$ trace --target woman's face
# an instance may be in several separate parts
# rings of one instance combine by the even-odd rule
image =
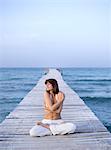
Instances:
[[[46,90],[50,91],[51,89],[52,91],[53,87],[51,83],[47,82],[46,86]]]

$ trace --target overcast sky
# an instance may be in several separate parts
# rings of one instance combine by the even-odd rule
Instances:
[[[111,23],[111,0],[0,0],[0,67],[111,67],[111,29],[110,31]]]

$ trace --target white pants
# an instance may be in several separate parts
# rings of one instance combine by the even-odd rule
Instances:
[[[45,119],[44,118],[41,122],[45,124],[49,124],[49,128],[51,129],[48,129],[39,125],[36,125],[33,127],[32,128],[29,132],[30,134],[30,136],[41,136],[52,135],[56,135],[60,134],[63,135],[69,133],[67,134],[73,133],[74,133],[74,132],[76,128],[76,127],[73,123],[69,123],[65,122],[61,119],[55,120]]]

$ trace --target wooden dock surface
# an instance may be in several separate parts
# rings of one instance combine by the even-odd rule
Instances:
[[[48,73],[47,74],[42,76],[40,80],[38,81],[36,86],[30,91],[18,105],[6,118],[0,125],[0,150],[83,150],[111,150],[111,134],[104,126],[91,110],[86,105],[76,92],[75,92],[66,84],[61,75],[60,72],[55,69],[50,69]],[[30,137],[29,135],[29,131],[32,126],[34,126],[37,120],[42,120],[43,116],[43,93],[45,89],[44,82],[44,81],[49,78],[53,78],[57,79],[61,92],[62,90],[65,94],[65,99],[62,114],[62,119],[67,120],[65,121],[73,122],[77,127],[76,131],[74,134],[64,135],[50,136],[40,137]]]

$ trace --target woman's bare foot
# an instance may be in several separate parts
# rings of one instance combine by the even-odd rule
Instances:
[[[50,129],[48,124],[45,124],[40,121],[39,122],[38,120],[37,125],[41,125],[41,126],[46,128],[49,129]]]
[[[37,125],[41,125],[42,122],[41,121],[37,121]]]

